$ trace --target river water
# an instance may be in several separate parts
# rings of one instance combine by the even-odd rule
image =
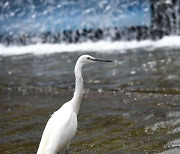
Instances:
[[[74,76],[73,71],[75,63],[78,57],[83,54],[89,54],[95,57],[113,60],[113,63],[99,63],[87,65],[83,69],[84,84],[86,89],[78,118],[78,131],[69,148],[69,153],[162,153],[180,153],[180,50],[180,41],[179,37],[169,37],[158,41],[124,42],[98,42],[94,43],[90,42],[75,45],[59,44],[40,44],[28,46],[14,46],[6,47],[0,44],[0,111],[1,115],[0,120],[0,153],[6,154],[11,153],[21,154],[24,153],[36,153],[40,139],[45,125],[51,114],[55,111],[60,108],[63,103],[71,99],[74,88]]]

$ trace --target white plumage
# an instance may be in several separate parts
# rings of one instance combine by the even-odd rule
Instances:
[[[44,130],[39,146],[37,153],[38,154],[56,154],[62,150],[64,148],[68,149],[69,146],[72,139],[75,135],[77,130],[77,117],[79,110],[80,105],[83,94],[83,80],[81,70],[82,72],[82,66],[85,64],[97,61],[112,62],[108,60],[102,60],[94,58],[88,55],[84,55],[80,57],[79,58],[76,63],[74,72],[75,72],[76,83],[74,95],[72,99],[68,102],[63,105],[60,109],[53,113],[51,117],[48,121]]]

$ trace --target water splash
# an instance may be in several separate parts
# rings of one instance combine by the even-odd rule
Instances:
[[[63,43],[59,44],[39,44],[23,46],[5,46],[2,44],[0,44],[0,55],[5,56],[17,55],[26,54],[37,54],[35,55],[44,54],[62,53],[65,52],[107,52],[105,53],[112,52],[112,51],[122,53],[126,52],[126,50],[131,49],[146,48],[146,50],[153,50],[156,48],[168,47],[171,48],[180,48],[180,37],[178,36],[167,36],[169,37],[164,37],[163,39],[156,41],[149,40],[139,41],[134,40],[132,41],[117,41],[113,42],[109,41],[88,42],[73,44],[67,44]]]

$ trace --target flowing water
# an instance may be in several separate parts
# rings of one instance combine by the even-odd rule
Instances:
[[[78,57],[83,54],[89,54],[98,58],[111,59],[113,63],[96,63],[88,65],[83,68],[83,72],[85,91],[78,117],[78,131],[69,148],[69,153],[96,154],[102,153],[145,154],[159,153],[168,154],[180,154],[180,53],[179,20],[180,15],[179,0],[153,1],[155,0],[116,0],[112,1],[104,0],[93,0],[89,1],[73,0],[69,1],[59,0],[30,0],[26,1],[20,0],[13,1],[9,0],[2,0],[0,4],[0,109],[1,116],[0,119],[0,154],[27,154],[36,153],[42,133],[47,121],[52,113],[60,108],[62,104],[71,99],[74,91],[74,75],[73,71],[75,63]],[[146,39],[151,38],[156,39],[168,34],[176,36],[167,36],[155,41]]]
[[[63,103],[71,99],[74,87],[74,76],[73,71],[75,63],[78,57],[83,54],[90,54],[93,56],[113,60],[113,63],[99,63],[87,65],[83,69],[84,84],[86,89],[78,118],[78,131],[69,148],[69,153],[162,153],[180,153],[180,56],[179,37],[168,37],[155,42],[149,41],[135,42],[103,42],[79,44],[73,45],[40,44],[28,46],[14,46],[6,47],[1,44],[0,59],[0,111],[1,115],[0,120],[0,154],[15,153],[19,154],[26,153],[36,153],[41,136],[46,123],[52,113],[61,107]]]

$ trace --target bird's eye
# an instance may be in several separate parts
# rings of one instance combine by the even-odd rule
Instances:
[[[87,60],[90,60],[90,57],[88,57]]]

